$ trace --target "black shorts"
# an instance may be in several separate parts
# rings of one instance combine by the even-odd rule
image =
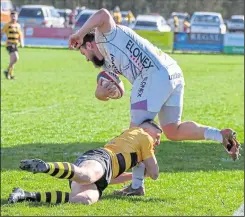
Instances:
[[[18,52],[18,49],[16,44],[11,44],[13,45],[8,45],[6,48],[9,53],[10,54],[14,52]]]
[[[112,162],[111,157],[108,152],[103,149],[93,149],[95,150],[90,150],[84,153],[75,161],[74,165],[78,166],[83,162],[89,160],[94,160],[100,162],[104,169],[104,174],[99,180],[94,183],[96,185],[99,192],[100,198],[102,194],[102,193],[106,188],[110,182],[111,181],[112,173]],[[71,180],[69,180],[69,185],[71,189]]]

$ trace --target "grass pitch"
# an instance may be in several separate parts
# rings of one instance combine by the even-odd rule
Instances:
[[[13,205],[7,205],[7,198],[13,187],[20,187],[30,191],[45,191],[56,190],[69,191],[68,181],[55,179],[44,174],[32,174],[22,171],[18,168],[20,160],[28,158],[40,158],[47,161],[66,161],[73,162],[83,151],[102,146],[110,139],[119,134],[128,127],[130,118],[129,113],[130,83],[123,79],[127,91],[121,100],[99,101],[93,96],[96,85],[97,70],[75,51],[52,49],[34,49],[26,48],[20,50],[20,60],[16,67],[16,81],[7,81],[1,72],[1,207],[1,215],[6,216],[57,216],[120,215],[199,216],[224,216],[231,215],[244,201],[244,153],[237,162],[231,161],[220,144],[208,141],[198,141],[172,142],[163,137],[161,144],[156,151],[161,173],[157,181],[145,179],[146,197],[115,197],[110,194],[122,185],[110,185],[104,193],[101,201],[91,206],[87,206],[76,204],[51,205],[25,202]],[[179,63],[184,73],[186,82],[184,103],[183,120],[194,120],[200,123],[220,128],[230,127],[237,131],[239,140],[244,144],[244,65],[243,56],[174,54],[173,56]],[[5,69],[8,63],[8,54],[2,47],[1,70]]]

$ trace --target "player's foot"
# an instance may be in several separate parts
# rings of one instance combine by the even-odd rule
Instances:
[[[24,190],[20,188],[14,188],[12,192],[9,196],[8,201],[8,203],[15,203],[24,201],[26,198]]]
[[[8,79],[10,78],[8,74],[8,70],[4,70],[4,74],[7,80]]]
[[[117,190],[113,192],[114,195],[125,196],[143,196],[145,195],[145,191],[144,187],[141,186],[137,189],[133,189],[131,185],[127,186],[124,188],[120,190]]]
[[[223,139],[223,144],[228,153],[230,154],[233,160],[234,160],[238,159],[239,155],[239,150],[241,149],[240,144],[236,139],[236,132],[231,129],[227,128],[220,131],[222,135]],[[234,148],[237,151],[233,151]]]
[[[31,160],[27,159],[29,160],[22,160],[20,163],[20,169],[25,170],[29,172],[38,173],[43,173],[47,171],[48,171],[49,167],[49,165],[42,160],[38,159],[29,159]]]
[[[11,81],[12,80],[15,80],[15,76],[10,76]]]

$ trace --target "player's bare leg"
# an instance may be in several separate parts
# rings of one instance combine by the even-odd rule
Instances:
[[[223,144],[228,153],[232,158],[234,160],[235,160],[239,157],[239,153],[236,153],[236,147],[238,152],[239,152],[240,146],[239,142],[236,139],[236,132],[229,128],[220,130],[219,129],[208,126],[201,125],[195,122],[191,121],[187,121],[185,122],[173,123],[163,126],[162,127],[164,133],[166,137],[170,140],[176,141],[191,140],[211,140],[216,141]]]
[[[90,205],[98,201],[100,196],[96,185],[94,184],[82,185],[75,182],[72,182],[71,185],[71,189],[72,191],[70,197],[69,202],[76,203],[81,203],[86,205]]]
[[[19,59],[19,55],[18,52],[14,52],[10,53],[10,62],[7,70],[4,71],[4,72],[6,79],[14,79],[13,73],[14,67],[14,66]]]
[[[10,55],[10,62],[7,72],[8,70],[8,76],[7,74],[8,79],[14,79],[13,73],[14,67],[14,66],[19,59],[19,55],[18,52],[12,52]]]
[[[185,122],[171,123],[164,126],[162,126],[162,128],[166,137],[170,140],[176,141],[191,140],[204,140],[205,138],[205,131],[207,131],[209,127],[211,130],[209,134],[212,134],[208,136],[212,136],[212,139],[218,141],[218,142],[222,142],[222,136],[219,130],[218,130],[214,128],[211,129],[210,127],[201,125],[191,121],[187,121]]]

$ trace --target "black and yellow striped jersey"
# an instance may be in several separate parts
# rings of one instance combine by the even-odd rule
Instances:
[[[6,46],[8,46],[10,44],[17,44],[15,45],[19,44],[20,39],[22,36],[21,27],[19,23],[14,23],[8,22],[10,23],[6,23],[1,31],[1,33],[5,33],[7,36]]]
[[[153,148],[154,144],[152,137],[141,128],[136,128],[131,128],[125,131],[119,136],[113,139],[103,147],[111,155],[112,161],[112,178],[115,178],[124,172],[133,167],[138,163],[151,157],[154,156],[154,152]]]

